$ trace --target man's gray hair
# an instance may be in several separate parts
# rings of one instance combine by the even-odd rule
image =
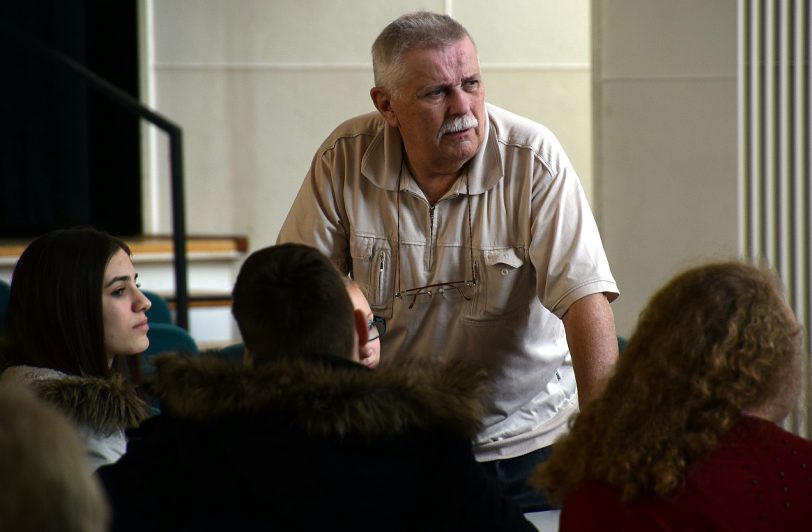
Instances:
[[[401,16],[386,26],[376,39],[372,46],[372,54],[375,85],[393,93],[397,91],[406,75],[401,59],[403,53],[412,49],[436,49],[451,45],[466,37],[473,41],[467,30],[459,23],[449,16],[425,11],[419,11]]]

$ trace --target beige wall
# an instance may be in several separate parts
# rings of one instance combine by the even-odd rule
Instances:
[[[379,1],[369,0],[142,0],[144,39],[144,93],[149,103],[184,128],[189,233],[248,234],[252,250],[272,243],[319,144],[335,125],[349,116],[373,110],[368,94],[372,81],[369,46],[384,25],[403,12],[420,9],[450,12],[470,30],[478,44],[488,100],[545,124],[557,134],[573,160],[591,200],[622,295],[614,305],[619,333],[628,335],[650,293],[678,269],[701,260],[739,252],[736,159],[736,0],[513,0]],[[156,133],[144,182],[146,232],[165,233],[171,229],[163,138]]]
[[[389,22],[404,12],[422,9],[451,13],[469,29],[478,44],[488,100],[545,124],[557,133],[579,172],[589,195],[592,187],[589,0],[452,0],[418,1],[392,0],[142,0],[145,93],[149,104],[183,127],[185,138],[187,225],[189,233],[248,234],[252,249],[272,244],[320,142],[339,122],[351,116],[374,110],[368,95],[372,82],[369,48],[376,35]],[[145,178],[145,231],[164,234],[171,229],[164,141],[158,132],[151,141]]]
[[[734,257],[738,254],[739,218],[737,201],[736,102],[736,0],[620,0],[592,1],[595,27],[595,107],[596,199],[605,247],[623,295],[613,305],[619,334],[629,335],[643,306],[654,290],[680,269],[705,260]]]

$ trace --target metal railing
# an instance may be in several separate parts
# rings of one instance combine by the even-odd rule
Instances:
[[[3,22],[0,26],[4,32],[31,50],[67,69],[120,108],[149,122],[162,130],[168,135],[169,145],[172,218],[172,236],[174,252],[174,269],[176,312],[175,320],[177,325],[188,330],[189,301],[187,279],[187,258],[185,218],[185,204],[183,182],[183,164],[182,129],[176,124],[145,106],[140,101],[91,71],[81,64],[37,39]]]

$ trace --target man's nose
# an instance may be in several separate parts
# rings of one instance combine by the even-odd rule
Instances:
[[[449,107],[448,111],[451,116],[462,116],[470,114],[470,107],[471,109],[470,100],[471,96],[467,93],[459,86],[452,88],[449,93],[448,102],[449,100]]]

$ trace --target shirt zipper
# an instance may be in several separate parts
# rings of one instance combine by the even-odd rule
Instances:
[[[429,253],[427,270],[431,271],[433,267],[433,253],[435,244],[434,243],[434,238],[435,234],[434,229],[434,223],[435,205],[430,205],[429,210],[430,219],[429,234]]]
[[[379,250],[379,261],[378,284],[378,296],[377,301],[382,303],[383,299],[383,291],[385,268],[385,254],[384,250]]]

